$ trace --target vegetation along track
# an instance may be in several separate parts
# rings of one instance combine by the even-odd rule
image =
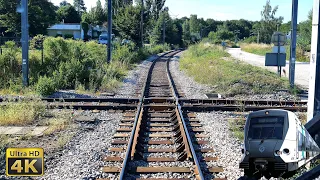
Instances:
[[[125,113],[116,134],[114,135],[111,147],[108,149],[109,153],[104,159],[107,165],[101,169],[105,173],[114,173],[109,177],[120,179],[211,179],[215,177],[211,173],[223,172],[223,168],[219,167],[211,167],[207,166],[206,161],[216,161],[218,157],[210,157],[210,153],[214,151],[208,144],[208,137],[202,134],[203,130],[199,121],[194,119],[195,115],[183,113],[180,105],[178,99],[183,94],[179,94],[173,82],[169,69],[169,59],[178,51],[174,51],[163,57],[161,57],[152,64],[145,82],[138,108],[135,113],[129,112]],[[153,99],[148,103],[143,100],[149,98],[160,98],[157,100]],[[171,101],[165,100],[168,98],[173,100]]]

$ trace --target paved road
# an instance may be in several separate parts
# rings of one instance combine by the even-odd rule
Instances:
[[[265,64],[265,57],[263,56],[253,54],[242,51],[240,48],[232,48],[228,49],[228,51],[232,56],[233,57],[246,62],[252,65],[261,67],[269,70],[273,72],[277,73],[277,67],[268,67],[264,66]],[[303,62],[297,62],[295,68],[295,84],[299,86],[304,89],[308,89],[309,87],[309,74],[310,68],[309,63]],[[287,61],[285,69],[286,71],[286,78],[289,78],[289,62]],[[284,75],[283,73],[282,71],[282,75]]]

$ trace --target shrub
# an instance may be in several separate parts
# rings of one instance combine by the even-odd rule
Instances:
[[[44,40],[45,40],[45,36],[40,34],[32,38],[32,40],[30,42],[30,49],[42,49]]]
[[[45,76],[44,77],[40,77],[37,84],[36,85],[36,92],[39,93],[39,94],[44,96],[45,95],[49,95],[55,92],[56,90],[56,86],[54,81],[52,81],[54,80]]]
[[[9,85],[8,83],[9,81],[19,77],[20,76],[21,68],[21,55],[20,57],[18,56],[20,51],[16,46],[14,41],[7,41],[4,46],[5,50],[1,56],[0,54],[0,83],[0,88],[8,87]]]

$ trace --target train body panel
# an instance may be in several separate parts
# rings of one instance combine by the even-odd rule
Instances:
[[[245,125],[244,132],[245,133],[243,155],[242,159],[240,163],[240,167],[246,170],[274,172],[283,171],[294,171],[311,160],[311,159],[319,154],[319,148],[294,113],[283,110],[264,110],[251,113],[248,117]]]

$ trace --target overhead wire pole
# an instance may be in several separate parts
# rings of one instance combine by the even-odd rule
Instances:
[[[309,122],[316,114],[320,113],[320,81],[319,83],[320,77],[320,53],[319,55],[320,49],[320,38],[319,36],[320,28],[319,24],[320,20],[319,18],[320,14],[319,8],[320,10],[320,0],[314,0],[313,9],[312,31],[311,45],[310,66],[310,75],[309,84],[308,105],[308,114],[307,118]]]
[[[141,28],[140,26],[141,32],[141,45],[143,48],[143,36],[144,32],[143,34],[144,28],[143,29],[144,20],[144,16],[143,18],[144,14],[144,0],[141,0],[141,7],[142,5],[141,14],[141,25],[140,23]]]
[[[291,31],[291,38],[290,55],[289,73],[289,77],[290,87],[293,88],[294,88],[295,75],[295,71],[296,53],[296,48],[297,30],[297,25],[298,7],[298,0],[292,0],[292,20],[291,24],[292,28]]]
[[[111,49],[112,33],[112,0],[108,0],[108,40],[107,55],[107,62],[110,63],[111,61],[111,52],[112,54]]]
[[[28,58],[29,42],[28,23],[28,0],[21,0],[21,10],[20,8],[21,14],[21,33],[22,55],[22,66],[23,80],[23,84],[24,86],[28,86],[29,84],[29,63]]]
[[[164,19],[163,24],[163,44],[165,44],[165,35],[166,37],[165,32],[165,27],[166,27],[165,23],[166,23]]]

